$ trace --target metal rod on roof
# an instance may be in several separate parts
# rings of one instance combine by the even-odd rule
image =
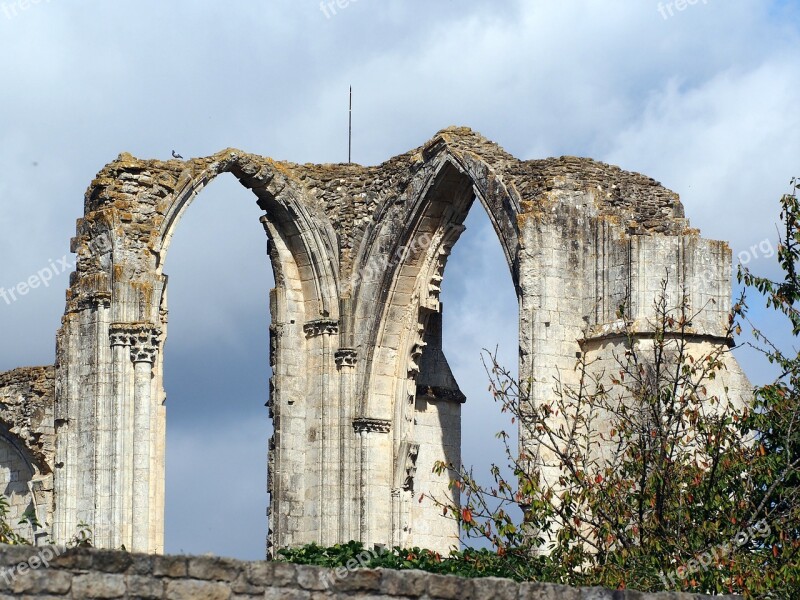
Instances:
[[[348,164],[352,163],[352,86],[350,86],[350,94],[349,117],[349,126],[348,149]]]

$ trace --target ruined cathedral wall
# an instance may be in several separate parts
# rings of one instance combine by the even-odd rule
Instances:
[[[268,456],[269,554],[281,546],[361,540],[367,544],[423,545],[447,551],[459,532],[431,501],[418,502],[422,493],[448,494],[446,477],[430,472],[436,459],[460,464],[462,394],[442,352],[440,292],[446,261],[474,201],[486,210],[506,257],[520,305],[520,373],[537,403],[552,399],[556,382],[575,383],[577,357],[590,355],[601,365],[610,361],[618,343],[617,307],[626,303],[639,327],[645,323],[662,278],[667,276],[672,299],[687,291],[692,306],[704,309],[692,322],[700,343],[724,341],[730,289],[730,252],[725,244],[703,240],[689,226],[677,196],[650,178],[575,156],[522,162],[468,128],[447,128],[422,147],[370,168],[357,165],[297,165],[228,149],[209,157],[186,160],[141,160],[124,153],[102,170],[89,187],[71,249],[78,256],[58,337],[55,374],[50,368],[50,431],[34,441],[23,438],[20,448],[37,458],[35,443],[49,439],[48,472],[54,469],[54,540],[65,543],[81,520],[91,524],[97,545],[158,553],[163,547],[165,392],[163,388],[163,354],[167,337],[167,254],[173,231],[194,198],[219,174],[230,173],[255,194],[277,283],[270,295],[271,329],[269,416],[275,425]],[[746,379],[730,357],[731,390],[746,389]]]
[[[577,181],[568,174],[551,180],[552,188],[538,191],[534,201],[522,203],[526,210],[520,217],[520,257],[519,261],[521,377],[530,387],[530,399],[534,406],[555,402],[566,386],[576,391],[580,383],[579,360],[587,360],[592,374],[601,374],[607,385],[609,375],[619,371],[617,359],[626,356],[626,324],[618,315],[622,307],[628,317],[628,328],[645,352],[656,321],[655,304],[664,286],[669,307],[676,309],[685,295],[691,317],[688,350],[696,358],[722,348],[723,370],[707,385],[709,396],[717,396],[739,406],[752,394],[752,388],[730,350],[729,316],[731,305],[731,254],[727,243],[702,239],[684,218],[677,196],[646,179],[631,180],[632,176],[608,167],[608,178],[594,186],[584,172]],[[521,442],[542,465],[546,479],[553,482],[558,478],[557,457],[521,432]],[[603,433],[608,421],[601,418],[594,422],[592,434]],[[597,163],[582,161],[583,167],[594,167]]]
[[[7,521],[21,535],[33,543],[39,543],[49,537],[53,508],[53,474],[55,437],[53,413],[55,376],[53,367],[39,367],[18,369],[0,374],[0,493],[8,498],[10,506]],[[35,528],[17,523],[25,514],[34,516],[41,526]]]
[[[673,318],[680,319],[685,301],[687,323],[684,333],[687,352],[696,359],[719,353],[723,366],[707,383],[708,397],[716,396],[723,401],[719,406],[733,405],[740,406],[752,393],[752,387],[732,354],[731,307],[731,250],[725,242],[703,239],[694,231],[675,236],[636,236],[620,235],[617,227],[606,227],[600,237],[606,250],[598,254],[605,263],[595,268],[595,275],[588,283],[587,308],[593,308],[580,346],[595,373],[618,373],[628,345],[627,334],[633,333],[642,359],[652,358],[652,335],[663,319],[657,315],[659,298],[665,297],[664,307]],[[626,322],[621,319],[619,310],[624,302]],[[676,339],[669,343],[676,348],[678,343]]]

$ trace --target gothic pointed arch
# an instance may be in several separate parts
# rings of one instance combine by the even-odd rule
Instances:
[[[490,165],[474,152],[465,153],[449,142],[447,134],[441,134],[421,150],[426,165],[412,179],[402,200],[384,208],[377,218],[378,226],[365,237],[359,261],[362,275],[353,289],[368,292],[354,296],[356,322],[367,320],[369,312],[379,316],[363,340],[367,345],[366,360],[358,410],[363,416],[392,423],[392,434],[388,442],[392,464],[385,466],[399,473],[384,494],[393,497],[391,523],[376,524],[374,528],[391,530],[393,544],[402,545],[408,543],[415,511],[411,496],[413,478],[400,475],[410,459],[409,448],[414,448],[414,460],[425,464],[417,480],[417,489],[443,498],[453,494],[446,480],[436,482],[430,473],[434,457],[458,464],[460,457],[460,404],[464,399],[441,351],[441,308],[439,297],[445,266],[452,249],[464,229],[463,223],[476,198],[487,212],[505,254],[515,287],[519,248],[517,222],[519,203]],[[418,533],[415,542],[441,546],[441,540]],[[375,535],[367,522],[361,524],[364,537]],[[436,364],[435,369],[423,369],[423,357]],[[458,531],[448,533],[451,544],[458,540]],[[374,283],[371,270],[380,276]]]
[[[520,377],[530,384],[531,403],[549,397],[554,375],[570,373],[578,352],[607,360],[616,330],[616,308],[625,301],[637,322],[647,322],[655,283],[671,268],[673,290],[690,289],[692,306],[704,308],[693,321],[699,341],[724,343],[730,296],[730,250],[725,243],[705,240],[688,223],[677,195],[648,177],[591,160],[567,156],[541,160],[520,160],[468,128],[447,128],[423,146],[374,166],[293,164],[229,149],[203,159],[146,161],[124,153],[99,172],[87,191],[71,250],[78,256],[57,341],[54,390],[55,402],[54,511],[53,538],[67,541],[81,520],[92,525],[97,545],[149,552],[163,549],[163,354],[167,331],[167,280],[164,269],[172,234],[194,198],[216,177],[228,172],[254,193],[261,210],[277,287],[270,293],[272,378],[269,406],[276,433],[269,443],[270,555],[279,547],[315,542],[326,545],[356,539],[368,545],[404,543],[446,551],[452,545],[453,529],[431,508],[409,510],[409,496],[419,489],[430,454],[413,430],[425,419],[420,408],[435,406],[439,424],[427,430],[440,458],[458,457],[458,409],[462,397],[437,346],[440,335],[439,287],[449,252],[461,234],[464,218],[476,199],[484,206],[505,254],[519,302]],[[731,357],[729,389],[745,395],[748,383]]]

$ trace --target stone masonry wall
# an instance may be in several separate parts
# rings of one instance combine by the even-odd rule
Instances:
[[[519,302],[520,380],[531,381],[531,403],[552,399],[554,379],[574,386],[576,357],[586,354],[601,361],[613,359],[612,337],[618,334],[617,307],[627,304],[636,323],[646,324],[654,296],[665,277],[672,299],[686,292],[697,315],[693,319],[692,344],[728,344],[727,313],[730,306],[730,250],[725,243],[705,240],[689,225],[677,195],[650,178],[595,161],[572,157],[521,161],[469,128],[446,128],[422,146],[376,166],[294,164],[230,149],[205,157],[165,161],[140,159],[124,153],[101,170],[89,187],[70,250],[78,255],[56,344],[55,369],[0,374],[0,420],[35,460],[53,452],[38,470],[53,477],[39,486],[52,491],[52,539],[66,544],[82,520],[91,526],[96,547],[163,553],[166,404],[164,357],[168,332],[168,252],[173,233],[194,199],[219,175],[230,174],[251,192],[261,214],[276,285],[269,298],[272,376],[267,404],[274,431],[268,445],[268,557],[279,548],[360,540],[367,545],[421,545],[446,554],[457,540],[457,527],[430,498],[449,493],[446,478],[430,474],[436,460],[460,465],[460,403],[465,400],[441,350],[441,291],[447,261],[473,205],[486,211],[504,253]],[[39,387],[51,396],[50,417],[26,424]],[[730,356],[731,389],[747,396],[749,383]],[[10,478],[23,472],[7,451],[3,464]],[[3,413],[3,389],[12,389],[8,403],[17,413]]]
[[[54,367],[39,367],[19,369],[0,374],[0,493],[6,496],[9,502],[8,522],[12,524],[16,532],[32,542],[39,542],[48,537],[53,509],[53,473],[55,437],[53,412],[54,408]],[[41,528],[18,522],[26,515],[34,514]]]
[[[460,600],[481,599],[515,600],[698,600],[707,596],[681,593],[641,593],[633,591],[613,591],[596,588],[574,589],[555,585],[536,583],[518,584],[509,580],[495,578],[469,579],[411,571],[352,569],[333,570],[278,562],[243,562],[215,557],[157,556],[90,549],[73,549],[17,547],[0,546],[0,600],[15,598],[41,599],[102,599],[239,600],[271,599],[306,600],[345,598],[377,600],[394,598]],[[734,599],[740,596],[715,596],[720,599]]]

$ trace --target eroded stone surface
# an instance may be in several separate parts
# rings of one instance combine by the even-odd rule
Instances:
[[[278,547],[315,542],[326,545],[356,539],[372,545],[418,545],[445,552],[457,542],[457,529],[428,498],[457,500],[446,479],[430,471],[436,460],[460,464],[462,395],[441,350],[439,293],[448,256],[464,229],[464,219],[476,199],[486,209],[500,240],[520,303],[520,376],[533,379],[533,402],[551,397],[553,377],[560,373],[568,385],[578,352],[608,362],[622,334],[616,313],[622,302],[630,307],[635,329],[644,331],[662,280],[667,276],[673,297],[685,290],[699,314],[691,322],[698,346],[726,343],[730,292],[730,250],[726,244],[702,239],[686,220],[678,196],[647,177],[587,159],[568,157],[523,162],[468,128],[447,128],[421,147],[376,166],[292,164],[229,149],[209,157],[171,161],[142,160],[125,153],[101,170],[88,189],[72,247],[78,257],[57,342],[55,393],[55,497],[53,535],[61,543],[73,535],[79,521],[90,523],[99,546],[159,552],[163,549],[165,394],[163,388],[163,352],[167,335],[167,255],[173,231],[190,202],[218,175],[231,172],[250,191],[261,210],[277,287],[270,293],[272,381],[268,406],[276,430],[269,444],[270,554]],[[727,358],[726,383],[734,396],[745,397],[750,386],[731,356]],[[33,438],[23,438],[29,452],[48,457]]]
[[[519,583],[499,578],[471,579],[438,575],[423,572],[356,569],[333,570],[310,566],[279,563],[228,561],[222,577],[198,579],[184,573],[167,573],[138,567],[149,564],[146,556],[126,554],[127,559],[110,560],[104,555],[101,559],[104,565],[117,565],[113,571],[99,570],[94,564],[98,551],[93,549],[27,548],[22,552],[13,547],[0,546],[0,598],[21,596],[32,600],[106,598],[146,598],[155,600],[264,598],[285,599],[347,598],[365,600],[400,598],[426,600],[481,600],[488,598],[527,600],[635,599],[640,600],[702,600],[710,596],[678,593],[649,594],[628,590],[576,589],[544,583]],[[218,559],[211,557],[182,557],[201,572],[210,573],[218,568]],[[59,554],[63,560],[31,569],[26,566],[45,551],[51,554]],[[250,581],[248,591],[237,590],[238,581]],[[740,596],[713,596],[719,599],[739,600]],[[283,567],[290,567],[292,576],[287,578]],[[16,562],[5,559],[12,554]]]
[[[10,508],[7,520],[17,532],[33,543],[47,538],[52,520],[53,499],[52,495],[55,440],[54,421],[55,371],[53,367],[18,369],[0,374],[0,490],[9,500]],[[41,529],[18,523],[26,515],[33,515],[41,525]]]

